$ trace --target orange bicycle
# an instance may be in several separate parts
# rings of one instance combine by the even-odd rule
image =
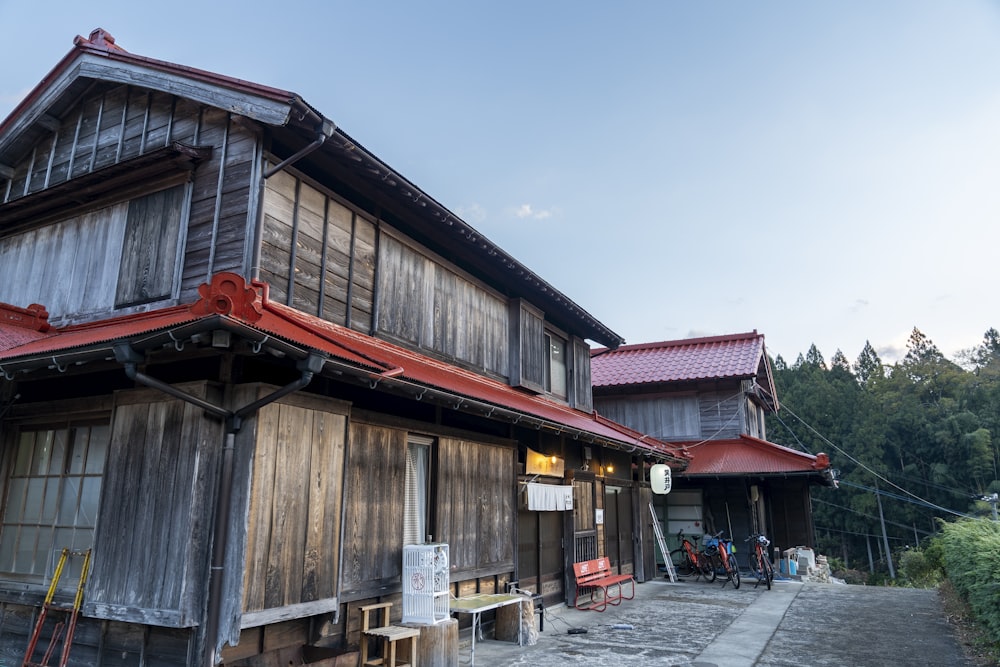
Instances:
[[[718,570],[720,574],[725,574],[727,581],[733,584],[734,589],[739,589],[741,581],[740,572],[731,540],[722,539],[722,531],[705,539],[705,552],[713,565],[713,570]],[[724,580],[723,588],[726,582]]]
[[[756,534],[750,536],[746,541],[753,542],[753,547],[748,559],[749,571],[758,579],[754,587],[765,581],[768,590],[770,591],[774,577],[773,567],[767,555],[767,548],[770,542],[764,535]]]
[[[676,535],[682,546],[670,552],[670,556],[677,572],[686,576],[693,575],[704,577],[706,581],[713,582],[717,578],[715,568],[705,553],[698,550],[695,543],[685,537],[682,530]],[[697,536],[692,536],[695,542],[700,538]]]

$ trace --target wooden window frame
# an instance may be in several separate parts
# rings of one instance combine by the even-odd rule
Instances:
[[[78,552],[93,546],[99,520],[100,500],[111,437],[110,418],[72,418],[56,423],[26,423],[12,430],[12,440],[3,475],[3,511],[0,515],[0,541],[13,551],[0,555],[0,577],[40,584],[52,576],[59,554],[64,546]],[[27,460],[22,459],[25,433],[51,434],[47,441],[51,447],[60,431],[65,434],[60,461],[48,460],[44,471],[31,469],[37,462],[38,435],[32,438]],[[30,511],[28,495],[32,480],[43,482],[42,505],[49,504],[48,494],[54,492],[53,507],[40,509],[36,518],[25,514]],[[83,503],[83,490],[87,480],[97,480],[98,486],[92,497],[93,514],[88,523],[81,521],[80,510]],[[17,563],[21,538],[29,531],[36,531],[30,566]],[[104,446],[99,463],[95,464],[91,461],[94,428],[104,428]],[[88,434],[83,459],[78,470],[74,470],[74,452],[78,452],[79,435],[85,428]],[[63,580],[63,587],[69,587],[79,575],[80,559],[72,559]],[[73,520],[59,523],[65,509],[64,500],[66,491],[75,492],[77,497],[72,503]],[[55,544],[58,531],[71,531],[73,538],[70,544]],[[50,548],[40,551],[39,536],[48,531]],[[19,508],[11,502],[10,493],[23,493]],[[19,491],[15,480],[24,480],[24,489]],[[29,467],[22,475],[18,472],[22,465]],[[39,555],[46,551],[47,555],[40,562]],[[19,513],[16,517],[9,515],[13,511]],[[46,512],[53,513],[47,519]]]

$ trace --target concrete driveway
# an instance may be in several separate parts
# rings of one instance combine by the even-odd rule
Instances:
[[[562,606],[545,610],[544,630],[533,646],[490,640],[476,642],[475,664],[488,667],[525,665],[535,667],[574,665],[674,665],[686,667],[822,667],[829,666],[874,667],[921,666],[976,667],[965,656],[946,621],[937,591],[777,581],[771,591],[745,580],[739,591],[717,583],[681,580],[677,583],[659,580],[636,585],[636,598],[602,612],[580,611]],[[467,628],[460,632],[460,663],[468,665],[470,634]]]

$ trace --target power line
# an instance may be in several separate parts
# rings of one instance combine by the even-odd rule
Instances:
[[[819,498],[812,498],[813,501],[832,506],[858,515],[876,521],[881,521],[881,519],[879,518],[851,508],[826,501]],[[910,531],[917,530],[915,531],[929,535],[935,534],[930,531],[919,529],[900,523],[889,520],[884,522]]]
[[[784,409],[824,442],[866,471],[907,495],[934,509],[961,517],[967,517],[967,515],[933,504],[902,487],[896,484],[884,476],[854,457],[849,454],[820,433],[789,408],[785,404]]]
[[[838,484],[852,487],[875,493],[887,497],[934,509],[944,509],[936,505],[920,500],[915,500],[879,489],[874,488],[842,480],[838,480]],[[971,515],[966,514],[951,510],[946,510],[958,516],[966,518],[972,518]]]
[[[850,535],[856,536],[873,537],[881,540],[883,536],[879,534],[864,533],[827,527],[817,526],[814,529],[823,531],[840,533]],[[887,539],[902,541],[908,541],[908,538],[895,537],[890,535]]]

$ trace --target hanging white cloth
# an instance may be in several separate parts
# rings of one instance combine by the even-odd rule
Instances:
[[[573,509],[573,485],[566,486],[534,483],[528,482],[527,487],[527,493],[528,509],[535,511],[564,511]]]

